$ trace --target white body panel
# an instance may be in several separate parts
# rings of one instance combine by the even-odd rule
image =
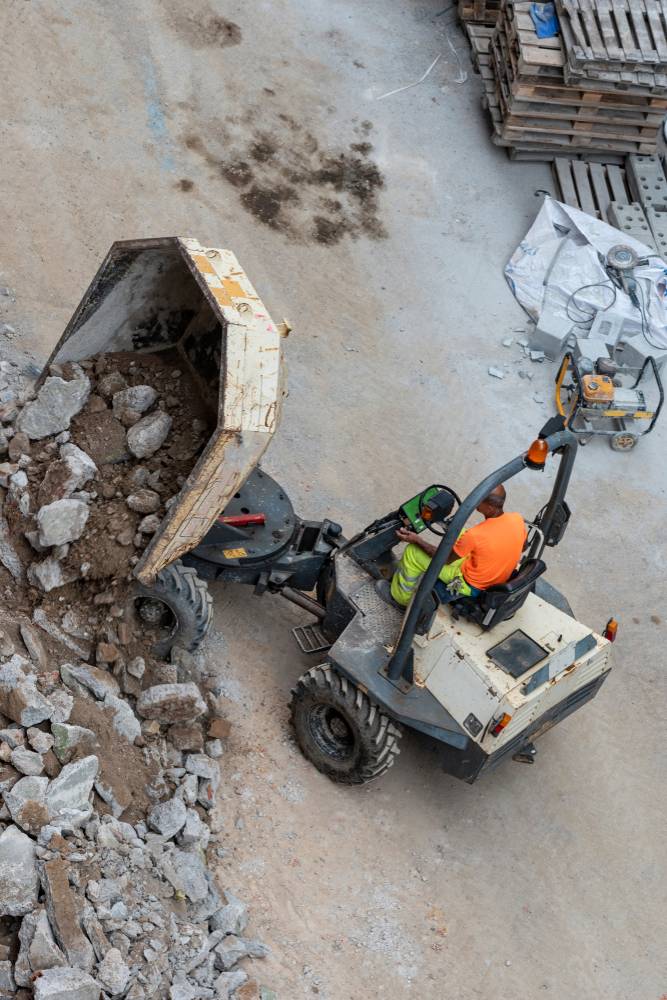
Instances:
[[[514,617],[486,632],[478,625],[462,619],[455,620],[447,606],[439,609],[428,636],[416,637],[414,665],[416,683],[426,687],[487,753],[493,753],[546,712],[608,669],[609,642],[550,604],[531,594]],[[489,658],[487,651],[520,629],[545,650],[546,655],[517,679]],[[504,714],[512,716],[511,721],[498,737],[491,736],[491,725]],[[477,733],[464,723],[472,713],[482,726]],[[534,690],[526,690],[537,673]]]

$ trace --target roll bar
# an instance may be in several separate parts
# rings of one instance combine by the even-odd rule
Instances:
[[[524,469],[533,467],[527,463],[527,453],[523,453],[501,467],[481,481],[463,501],[449,523],[447,530],[422,578],[404,619],[399,640],[387,668],[388,679],[398,680],[403,674],[417,626],[441,571],[446,562],[463,527],[480,502],[496,487],[506,482]],[[546,442],[548,453],[560,453],[560,462],[558,472],[541,524],[544,537],[548,537],[555,514],[567,491],[576,454],[578,443],[576,434],[564,427],[562,417],[550,419],[540,433],[538,438]],[[550,433],[556,427],[562,428]]]

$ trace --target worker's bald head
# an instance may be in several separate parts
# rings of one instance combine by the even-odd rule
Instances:
[[[498,516],[503,513],[504,505],[506,497],[505,487],[501,484],[494,488],[478,506],[476,510],[486,518]]]

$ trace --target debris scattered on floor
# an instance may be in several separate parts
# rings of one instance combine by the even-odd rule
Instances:
[[[489,366],[488,370],[488,374],[493,377],[500,379],[504,379],[504,372],[500,369],[493,366]]]
[[[219,837],[211,822],[228,728],[219,710],[220,687],[195,656],[174,649],[170,664],[155,657],[150,632],[134,627],[126,608],[132,571],[212,431],[188,382],[168,358],[118,354],[52,368],[37,393],[5,399],[0,436],[0,586],[3,596],[0,636],[0,997],[70,1000],[169,998],[173,1000],[238,996],[249,976],[237,963],[266,956],[266,947],[245,935],[248,918],[243,902],[217,886],[207,866],[207,852],[218,849]]]

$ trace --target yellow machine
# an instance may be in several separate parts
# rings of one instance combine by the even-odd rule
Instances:
[[[627,451],[633,449],[639,438],[653,429],[662,408],[664,396],[659,370],[653,357],[648,357],[640,369],[622,366],[610,358],[598,358],[592,366],[594,371],[585,372],[571,353],[565,353],[556,378],[555,399],[558,413],[565,418],[567,426],[577,435],[581,444],[585,444],[594,436],[607,436],[612,450]],[[650,407],[646,389],[646,375],[653,374],[659,399],[655,408]],[[632,424],[643,429],[637,431],[631,430]],[[622,384],[625,379],[632,380],[630,385]],[[571,381],[565,381],[569,373]],[[580,359],[588,364],[588,359]]]

